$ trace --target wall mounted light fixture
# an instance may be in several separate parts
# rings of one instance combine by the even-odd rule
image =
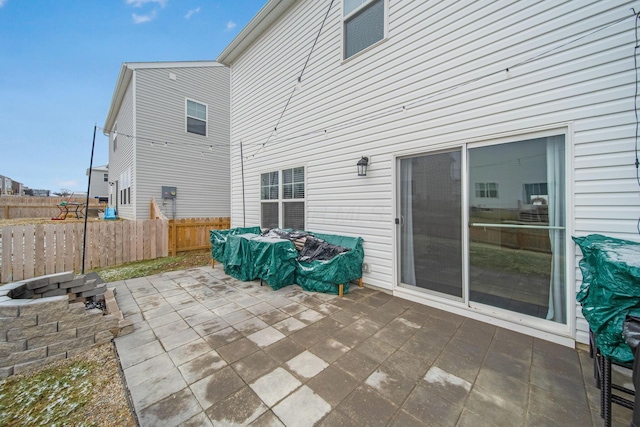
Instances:
[[[360,160],[357,163],[358,176],[366,176],[367,170],[367,168],[369,164],[369,158],[365,156],[362,156]]]

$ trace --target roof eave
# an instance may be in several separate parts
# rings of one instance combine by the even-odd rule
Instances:
[[[126,63],[122,63],[121,69],[112,98],[108,114],[103,127],[103,134],[108,135],[112,129],[117,117],[117,115],[128,86],[132,78],[133,70],[128,67]]]
[[[279,18],[283,15],[285,11],[294,4],[297,0],[270,0],[243,29],[220,54],[216,60],[218,62],[227,65],[231,65],[240,54],[246,49],[268,28]]]

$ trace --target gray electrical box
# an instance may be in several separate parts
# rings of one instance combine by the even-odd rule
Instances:
[[[177,190],[176,187],[174,187],[162,186],[162,199],[176,199]]]

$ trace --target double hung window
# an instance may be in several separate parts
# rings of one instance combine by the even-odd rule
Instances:
[[[382,40],[385,36],[385,0],[343,0],[344,56],[344,60]]]
[[[264,228],[271,228],[275,227],[296,229],[300,230],[305,228],[305,185],[304,166],[294,168],[271,172],[261,174],[261,226]]]
[[[480,182],[475,184],[475,196],[478,198],[498,198],[498,184],[494,182]]]
[[[207,105],[203,104],[187,99],[186,104],[186,132],[193,133],[205,136],[207,135],[206,128],[207,130]]]

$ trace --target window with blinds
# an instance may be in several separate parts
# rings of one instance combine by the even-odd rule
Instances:
[[[380,41],[385,37],[385,7],[384,0],[344,0],[343,7],[344,31],[344,60],[350,57]]]
[[[305,228],[305,180],[304,167],[295,167],[297,168],[286,169],[281,171],[269,172],[261,174],[260,192],[261,206],[261,226],[264,228],[272,228],[276,227],[285,228],[289,228],[301,230]]]

